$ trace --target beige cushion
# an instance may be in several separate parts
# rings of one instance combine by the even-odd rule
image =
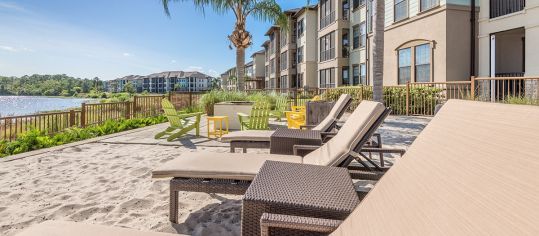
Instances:
[[[336,102],[326,117],[316,126],[311,130],[316,130],[325,132],[329,132],[331,130],[329,130],[333,123],[337,121],[340,117],[338,117],[340,112],[342,116],[342,112],[344,108],[345,109],[346,105],[351,99],[350,95],[346,94],[342,94]]]
[[[301,163],[303,159],[299,156],[267,154],[235,153],[223,153],[201,152],[190,152],[185,153],[174,159],[153,170],[153,177],[156,178],[182,177],[187,178],[208,178],[223,179],[246,180],[252,180],[266,160],[281,161],[286,162]]]
[[[88,236],[177,236],[180,234],[175,234],[152,232],[145,232],[132,229],[116,227],[71,222],[63,221],[45,221],[45,222],[32,226],[24,230],[16,236]]]
[[[349,152],[353,150],[366,133],[380,116],[384,112],[385,108],[383,104],[377,102],[367,101],[362,101],[350,116],[335,137],[334,137],[322,146],[304,157],[303,163],[308,164],[331,166],[337,165],[343,161],[343,159],[347,157]]]
[[[232,132],[221,137],[221,141],[223,142],[240,141],[249,141],[266,142],[270,142],[270,138],[274,131],[268,130],[245,130],[247,131],[242,131]]]
[[[535,106],[499,104],[454,100],[449,100],[417,138],[402,159],[395,164],[376,185],[347,220],[332,235],[539,235],[539,107]]]

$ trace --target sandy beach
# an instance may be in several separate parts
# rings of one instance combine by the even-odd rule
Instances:
[[[47,220],[64,220],[163,232],[173,232],[196,235],[240,235],[240,223],[241,196],[185,192],[181,192],[179,199],[180,209],[179,224],[171,224],[168,220],[169,189],[168,179],[156,180],[151,178],[151,170],[159,165],[187,152],[208,151],[219,153],[229,151],[227,145],[204,137],[195,138],[191,136],[171,143],[161,140],[154,140],[152,135],[164,128],[166,124],[162,124],[113,137],[106,137],[97,141],[68,147],[18,159],[6,158],[0,161],[0,235],[12,235],[29,226]],[[380,130],[386,147],[407,147],[428,122],[430,118],[412,117],[389,117],[386,123]],[[250,153],[267,152],[267,150],[251,150]]]

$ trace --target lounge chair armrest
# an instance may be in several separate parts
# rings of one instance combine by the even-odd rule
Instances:
[[[243,117],[248,117],[250,116],[244,113],[238,112],[237,115]]]
[[[302,125],[301,124],[300,129],[305,129],[309,130],[317,126],[315,125]]]
[[[195,112],[197,113],[181,114],[176,115],[181,119],[183,119],[193,117],[201,116],[204,113],[200,112]]]
[[[326,137],[332,137],[336,136],[338,132],[320,132],[320,133],[323,138]]]
[[[307,151],[313,151],[319,148],[320,148],[320,146],[312,145],[294,145],[293,147],[293,151],[294,155],[298,155],[298,154],[300,150]]]
[[[362,148],[361,151],[362,152],[383,153],[393,153],[400,154],[400,156],[402,156],[404,155],[406,151],[405,149],[391,148]]]
[[[277,214],[264,213],[261,217],[260,221],[261,233],[262,236],[270,236],[270,228],[276,228],[294,230],[295,232],[300,231],[324,233],[328,234],[334,231],[342,222],[341,220],[326,219],[318,218],[296,216]]]

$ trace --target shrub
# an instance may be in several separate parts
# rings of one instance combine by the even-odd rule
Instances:
[[[262,101],[268,102],[274,107],[277,99],[280,95],[276,93],[268,93],[260,92],[249,94],[245,92],[216,90],[213,90],[207,93],[206,93],[200,98],[199,103],[200,109],[204,110],[207,114],[212,115],[213,113],[213,107],[216,103],[230,101],[251,101],[255,102]]]
[[[506,103],[510,104],[529,105],[539,105],[539,100],[531,97],[521,96],[507,96],[505,102]]]
[[[0,157],[17,154],[25,152],[64,144],[96,137],[123,131],[147,126],[162,123],[167,121],[166,117],[162,116],[155,117],[124,120],[109,120],[100,125],[92,126],[84,128],[69,128],[60,133],[52,135],[48,135],[43,131],[33,129],[20,135],[13,141],[9,142],[5,140],[0,140]]]

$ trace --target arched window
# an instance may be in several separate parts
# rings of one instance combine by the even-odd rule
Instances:
[[[419,39],[417,40],[412,40],[400,45],[396,50],[398,70],[398,84],[405,84],[408,82],[433,82],[433,56],[435,45],[434,41]]]

